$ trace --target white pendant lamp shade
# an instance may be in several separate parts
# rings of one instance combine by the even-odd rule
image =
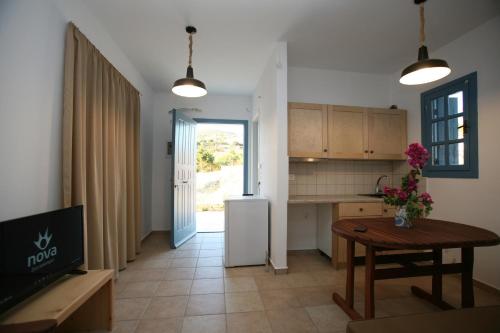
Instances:
[[[172,88],[172,92],[177,95],[184,97],[199,97],[203,96],[207,94],[206,86],[202,81],[195,79],[192,66],[192,35],[196,32],[196,28],[191,26],[186,27],[186,31],[189,35],[189,59],[186,77],[176,80]]]
[[[437,59],[429,59],[427,47],[424,45],[425,41],[425,35],[424,26],[425,28],[424,10],[423,3],[427,0],[414,0],[415,4],[420,5],[420,43],[421,45],[418,52],[418,61],[405,68],[402,72],[399,82],[405,85],[416,85],[423,84],[435,81],[445,77],[450,74],[451,70],[445,60]]]

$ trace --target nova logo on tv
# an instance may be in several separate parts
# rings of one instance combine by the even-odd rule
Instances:
[[[57,255],[57,247],[55,246],[49,247],[53,235],[49,234],[48,227],[43,235],[39,232],[38,236],[38,240],[33,242],[39,250],[36,254],[29,256],[27,260],[27,265],[29,269],[35,266],[39,266]]]

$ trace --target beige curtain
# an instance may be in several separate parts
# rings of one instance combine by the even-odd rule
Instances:
[[[66,36],[64,86],[63,132],[63,198],[65,207],[82,204],[85,206],[86,264],[89,269],[114,268],[115,272],[126,267],[127,261],[133,260],[140,249],[141,221],[140,151],[139,147],[140,133],[140,99],[138,91],[119,73],[73,24],[69,23]]]

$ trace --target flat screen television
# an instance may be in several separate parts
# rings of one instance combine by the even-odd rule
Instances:
[[[83,236],[83,205],[63,209],[31,216],[0,222],[0,313],[4,312],[15,305],[59,278],[80,266],[84,261]]]

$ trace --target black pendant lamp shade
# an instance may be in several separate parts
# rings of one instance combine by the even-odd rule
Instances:
[[[199,97],[203,96],[207,94],[206,86],[202,81],[195,79],[192,66],[192,35],[196,33],[196,28],[191,26],[186,27],[186,31],[189,35],[189,61],[185,78],[182,78],[175,81],[172,88],[172,92],[177,95],[185,97]]]
[[[420,43],[421,45],[418,51],[418,61],[410,65],[403,70],[399,82],[406,85],[417,85],[432,82],[440,79],[448,75],[451,71],[446,61],[439,59],[429,59],[427,47],[424,44],[425,40],[424,23],[425,25],[423,3],[427,0],[414,0],[415,4],[420,5]]]
[[[175,81],[172,90],[175,94],[186,97],[199,97],[204,95],[207,93],[205,85],[202,81],[195,79],[193,73],[193,68],[190,66],[188,66],[186,76],[185,78],[182,78]]]

